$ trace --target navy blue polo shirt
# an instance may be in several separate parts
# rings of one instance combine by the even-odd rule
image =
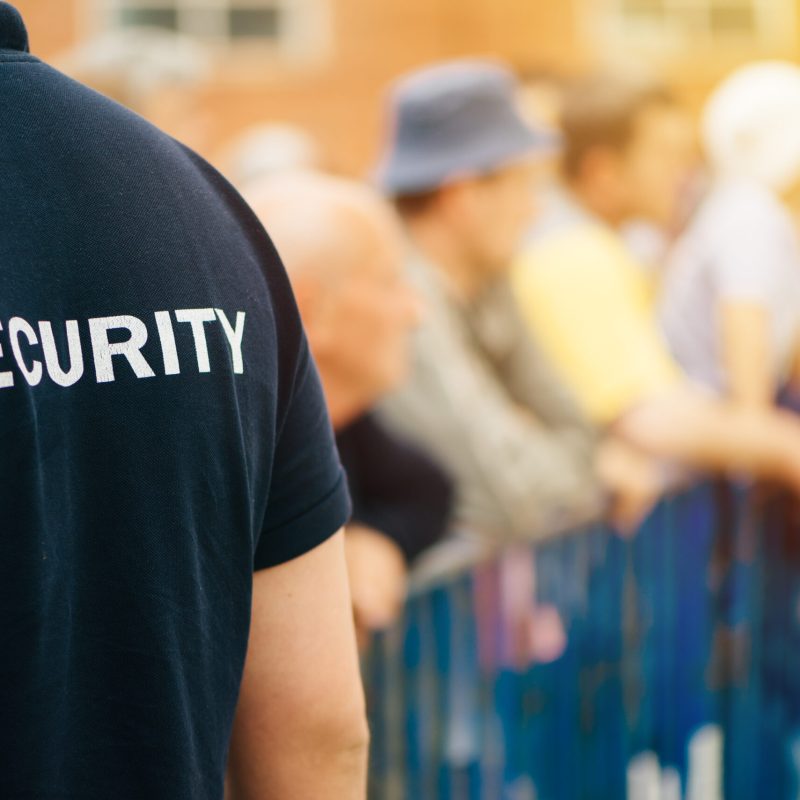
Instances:
[[[11,7],[0,1],[0,798],[166,799],[221,799],[226,755],[248,637],[253,572],[297,557],[332,535],[346,520],[348,499],[319,383],[284,270],[262,227],[238,195],[199,157],[121,107],[67,78],[29,54],[23,23]]]

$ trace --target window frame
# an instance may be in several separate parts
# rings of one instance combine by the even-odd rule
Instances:
[[[793,48],[797,42],[797,11],[793,0],[741,0],[741,6],[749,5],[753,12],[753,27],[748,30],[733,30],[726,32],[713,28],[712,15],[714,7],[720,5],[720,0],[662,0],[667,24],[654,19],[637,21],[626,7],[630,0],[606,0],[601,26],[608,40],[616,44],[628,45],[633,41],[636,47],[671,55],[690,52],[700,47],[712,48],[716,52],[735,49],[770,50]],[[687,17],[694,12],[699,23],[695,26],[681,24],[678,17],[684,13]],[[674,22],[669,24],[670,16]]]
[[[300,63],[323,61],[328,57],[332,44],[332,30],[330,0],[90,0],[84,3],[83,32],[88,37],[134,28],[120,23],[119,14],[127,7],[175,8],[178,12],[177,34],[196,39],[209,49],[213,54],[223,58],[235,68],[238,63],[245,71],[248,64],[271,58],[296,61]],[[232,37],[228,27],[228,12],[232,9],[258,9],[276,7],[282,15],[276,37]],[[207,25],[198,24],[197,10],[208,10]]]

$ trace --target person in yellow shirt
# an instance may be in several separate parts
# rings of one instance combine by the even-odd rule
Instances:
[[[567,226],[530,248],[515,265],[513,281],[518,299],[538,341],[557,365],[590,417],[602,426],[611,422],[633,404],[682,382],[681,373],[671,358],[654,323],[652,291],[647,276],[634,260],[620,237],[607,227],[589,221]]]
[[[683,190],[691,174],[693,139],[686,115],[664,89],[636,81],[597,75],[575,86],[565,95],[562,113],[563,150],[561,164],[565,190],[540,217],[535,231],[512,269],[512,282],[519,305],[535,339],[549,356],[591,419],[601,428],[612,431],[649,457],[692,468],[742,471],[781,479],[800,489],[800,456],[795,448],[800,436],[800,425],[789,413],[748,408],[691,385],[672,357],[657,325],[653,281],[627,248],[619,229],[633,218],[668,224],[677,216]]]

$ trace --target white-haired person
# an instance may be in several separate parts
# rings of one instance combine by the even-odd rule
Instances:
[[[326,170],[326,159],[319,143],[309,131],[290,123],[280,122],[263,122],[244,129],[223,149],[218,158],[223,174],[242,192],[246,194],[260,182],[275,176],[300,171]]]
[[[354,616],[360,644],[365,647],[372,632],[388,627],[400,616],[405,598],[407,566],[445,534],[449,523],[452,489],[448,476],[419,448],[390,433],[371,411],[380,398],[403,383],[409,370],[411,334],[422,313],[420,300],[403,275],[403,249],[395,219],[381,197],[359,183],[314,172],[286,171],[250,183],[246,198],[269,230],[289,274],[312,353],[315,358],[352,500],[352,515],[346,528],[345,547]]]
[[[800,245],[793,212],[800,208],[800,67],[783,62],[759,62],[738,69],[719,86],[705,105],[702,124],[703,141],[713,174],[710,189],[687,231],[679,240],[667,264],[660,313],[662,325],[674,356],[692,379],[743,404],[761,406],[770,405],[798,372],[798,337],[800,333]]]

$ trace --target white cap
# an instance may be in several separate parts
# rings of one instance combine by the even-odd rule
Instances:
[[[702,124],[704,144],[712,165],[721,176],[747,178],[778,192],[788,188],[800,178],[800,67],[790,62],[764,61],[748,65],[734,72],[717,88],[705,106]]]
[[[299,170],[313,170],[320,167],[322,160],[319,145],[310,133],[294,125],[283,123],[265,123],[256,125],[245,130],[229,145],[222,157],[224,165],[223,170],[231,182],[240,188],[267,176]]]

